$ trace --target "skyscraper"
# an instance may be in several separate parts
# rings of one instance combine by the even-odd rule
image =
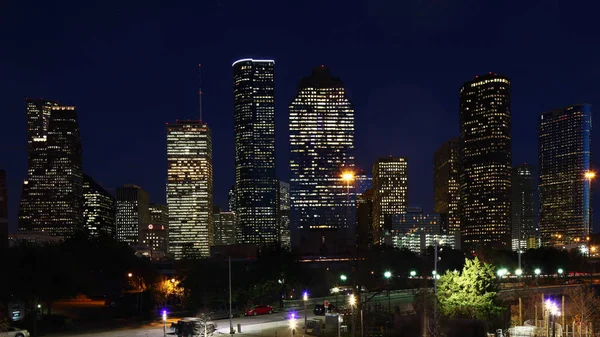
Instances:
[[[357,195],[356,209],[357,219],[356,218],[357,226],[357,236],[359,252],[364,253],[373,245],[373,204],[374,194],[372,188],[368,188],[364,193]]]
[[[83,209],[84,227],[90,235],[95,236],[101,233],[113,237],[116,230],[116,202],[115,198],[89,176],[84,174],[83,187],[84,205]]]
[[[347,252],[349,246],[354,246],[354,219],[355,209],[353,188],[355,181],[351,182],[352,188],[341,177],[344,170],[354,170],[354,106],[347,97],[342,81],[331,76],[329,69],[322,66],[314,69],[311,76],[302,79],[299,84],[297,95],[289,106],[290,140],[291,156],[290,160],[291,174],[290,192],[291,202],[292,247],[312,253],[334,254]]]
[[[161,204],[149,204],[150,225],[140,227],[140,243],[145,246],[151,249],[152,258],[159,258],[167,252],[168,248],[168,206]]]
[[[473,251],[483,248],[491,248],[510,249],[510,236],[511,216],[510,212],[512,164],[511,153],[511,110],[510,81],[506,77],[490,73],[464,83],[460,90],[460,119],[461,171],[460,204],[461,215],[460,222],[463,246],[466,250]]]
[[[373,228],[372,232],[374,244],[383,244],[385,236],[389,235],[392,228],[392,216],[405,213],[408,205],[408,164],[406,158],[389,156],[377,159],[373,167]]]
[[[460,142],[459,138],[453,138],[448,141],[444,142],[434,154],[434,212],[440,214],[441,229],[444,234],[451,234],[460,231],[459,201],[460,175],[459,163],[460,149]]]
[[[235,186],[232,186],[228,191],[228,211],[232,212],[236,212],[236,199]]]
[[[51,235],[68,236],[83,228],[83,183],[81,142],[77,118],[76,108],[72,106],[62,106],[57,103],[40,99],[31,100],[27,99],[28,138],[28,173],[27,178],[24,182],[19,214],[19,229],[29,231],[43,231]]]
[[[8,248],[8,208],[7,195],[6,174],[5,170],[0,170],[0,250]]]
[[[157,225],[161,225],[168,226],[169,220],[168,206],[163,204],[150,203],[149,205],[150,219],[150,223]]]
[[[357,173],[355,178],[356,180],[356,195],[360,195],[364,193],[369,189],[372,188],[373,181],[372,176],[372,175],[367,174],[363,171],[359,171],[361,172]]]
[[[282,181],[278,181],[278,213],[279,235],[280,244],[283,249],[290,250],[291,248],[290,225],[290,184]]]
[[[214,227],[214,245],[231,245],[236,243],[235,213],[231,212],[221,211],[220,207],[213,207]]]
[[[275,168],[275,116],[274,93],[274,60],[240,59],[232,64],[233,74],[234,120],[235,138],[235,182],[237,222],[242,234],[240,242],[261,244],[278,243],[277,194],[277,184]]]
[[[167,124],[167,203],[169,215],[168,241],[170,253],[174,255],[175,259],[206,257],[210,257],[210,248],[213,244],[214,239],[213,228],[213,178],[212,155],[212,136],[208,125],[196,120],[188,120]]]
[[[536,215],[537,185],[537,177],[535,167],[524,163],[513,168],[512,183],[512,250],[533,248],[537,248],[537,219]]]
[[[591,106],[587,104],[581,104],[542,113],[539,120],[539,228],[542,245],[577,243],[587,239],[592,231],[591,206],[591,169],[591,133],[592,125]]]
[[[116,195],[116,236],[117,240],[124,242],[130,245],[139,245],[140,230],[150,224],[149,201],[149,197],[147,192],[138,186],[132,184],[128,184],[121,187],[117,188]]]

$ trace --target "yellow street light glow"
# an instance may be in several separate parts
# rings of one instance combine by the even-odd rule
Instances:
[[[591,171],[587,171],[585,174],[585,178],[589,180],[591,180],[595,178],[596,174],[595,172]]]
[[[342,173],[342,179],[348,182],[353,181],[355,178],[355,176],[353,172],[349,171],[346,171]]]
[[[132,273],[128,273],[128,277],[130,278],[134,275]]]
[[[355,306],[356,304],[356,299],[354,295],[355,294],[351,294],[349,297],[349,302],[350,306]]]

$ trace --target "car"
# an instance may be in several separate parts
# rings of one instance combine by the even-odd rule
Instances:
[[[8,329],[1,331],[0,332],[0,337],[28,337],[31,335],[30,334],[27,330],[15,328],[13,327],[9,327]]]
[[[259,315],[270,314],[274,313],[274,308],[268,305],[256,305],[251,308],[244,313],[245,316],[254,316]]]

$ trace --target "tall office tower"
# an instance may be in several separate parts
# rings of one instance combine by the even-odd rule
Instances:
[[[372,230],[373,228],[373,202],[374,196],[373,189],[369,188],[363,193],[357,195],[356,208],[357,234],[358,246],[359,252],[366,252],[371,246],[373,242]]]
[[[322,66],[314,69],[311,76],[302,79],[299,84],[297,95],[289,106],[290,147],[291,153],[290,161],[291,173],[290,193],[291,201],[292,247],[306,252],[327,254],[346,253],[350,251],[349,246],[355,247],[354,214],[355,216],[354,187],[355,181],[343,181],[342,174],[345,170],[354,171],[354,106],[347,97],[342,81],[331,76],[329,69]]]
[[[198,121],[190,120],[167,124],[167,166],[168,170],[167,185],[167,201],[169,216],[169,252],[173,254],[176,259],[210,257],[210,248],[214,243],[213,224],[213,178],[212,155],[212,137],[208,125]]]
[[[140,229],[145,228],[150,224],[149,199],[148,193],[138,186],[132,184],[128,184],[121,187],[117,188],[116,195],[116,236],[117,240],[124,242],[130,245],[139,245]]]
[[[68,236],[83,228],[83,183],[81,141],[77,120],[76,108],[72,106],[61,106],[57,103],[41,100],[27,100],[28,136],[29,166],[27,179],[24,183],[19,215],[19,230],[34,231],[43,231],[51,235]]]
[[[444,142],[434,154],[434,212],[440,214],[441,229],[443,234],[453,234],[460,231],[459,201],[460,175],[459,161],[460,153],[460,139],[457,137]]]
[[[537,227],[536,205],[537,195],[537,177],[535,167],[524,163],[513,168],[512,179],[512,249],[515,250],[533,248],[537,248],[537,240],[538,236]]]
[[[89,176],[84,174],[83,189],[84,204],[83,209],[84,227],[91,236],[97,236],[101,234],[114,237],[116,229],[116,202],[115,198]]]
[[[390,234],[393,216],[405,213],[408,205],[408,164],[406,158],[389,156],[377,159],[373,167],[373,229],[372,229],[374,244],[383,244],[386,236]]]
[[[236,212],[236,199],[235,186],[233,186],[229,189],[228,194],[228,211],[232,212]]]
[[[6,174],[5,170],[0,170],[0,250],[8,248],[8,210],[7,195]]]
[[[235,174],[236,210],[237,220],[242,236],[240,242],[245,243],[268,244],[277,243],[279,238],[277,212],[277,184],[275,168],[275,116],[274,93],[274,60],[241,59],[233,63],[234,124],[235,134]]]
[[[290,223],[290,184],[282,181],[278,181],[278,212],[279,234],[279,238],[281,247],[286,250],[291,250]]]
[[[236,243],[235,213],[231,212],[221,211],[220,207],[213,207],[214,227],[214,245],[232,245]]]
[[[359,173],[357,173],[355,177],[356,181],[356,195],[358,196],[364,193],[369,189],[372,188],[372,176],[368,174],[361,170]]]
[[[484,248],[510,249],[511,205],[511,178],[512,174],[511,143],[511,85],[508,78],[492,73],[476,78],[463,84],[460,90],[460,132],[461,160],[460,221],[463,248],[469,251],[473,251]]]
[[[591,106],[587,104],[581,104],[546,112],[541,114],[539,122],[539,227],[542,245],[563,244],[576,243],[586,239],[592,232],[591,199],[591,180],[594,175],[591,171]]]
[[[151,203],[149,204],[150,222],[151,224],[168,226],[169,222],[169,216],[168,209],[167,205],[161,204]]]

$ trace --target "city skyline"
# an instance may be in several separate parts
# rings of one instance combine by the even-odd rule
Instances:
[[[226,208],[226,189],[233,184],[234,169],[233,165],[231,63],[243,56],[273,58],[277,63],[276,131],[278,178],[288,182],[286,132],[287,105],[292,99],[298,79],[314,66],[324,63],[343,79],[356,106],[357,130],[357,167],[368,170],[374,159],[391,153],[408,157],[414,172],[409,183],[409,199],[430,212],[433,192],[431,186],[432,159],[430,155],[440,143],[458,133],[456,90],[464,79],[492,70],[510,76],[514,85],[514,163],[537,161],[537,116],[541,111],[582,102],[597,103],[597,85],[594,79],[598,71],[592,66],[596,49],[592,48],[579,60],[540,53],[552,45],[571,45],[585,41],[593,29],[590,22],[566,26],[558,18],[564,15],[553,7],[536,12],[534,4],[507,4],[500,13],[483,2],[473,8],[457,3],[438,20],[431,20],[441,15],[439,3],[419,13],[426,21],[410,19],[417,9],[397,11],[383,8],[350,14],[348,9],[320,29],[300,27],[297,14],[286,20],[277,17],[269,39],[247,40],[237,38],[236,32],[263,33],[263,28],[251,24],[248,16],[239,14],[230,3],[220,8],[207,8],[205,4],[158,10],[155,5],[139,8],[130,4],[120,6],[119,15],[104,8],[99,12],[79,11],[85,4],[52,8],[62,13],[82,13],[64,27],[52,24],[44,14],[52,6],[43,3],[32,11],[19,4],[7,9],[7,24],[17,28],[2,33],[8,44],[3,65],[6,120],[1,138],[7,149],[0,165],[7,170],[11,230],[16,229],[16,213],[26,170],[25,121],[22,112],[24,97],[44,97],[79,106],[84,153],[84,170],[113,193],[116,186],[132,183],[142,186],[150,192],[152,201],[165,202],[163,181],[166,167],[162,124],[177,118],[197,118],[197,63],[202,62],[206,109],[220,112],[205,118],[213,130],[215,146],[222,152],[215,153],[215,204]],[[63,34],[63,29],[82,33],[67,36],[58,45],[47,45],[49,57],[40,57],[33,46],[20,46],[17,41],[26,41],[35,27],[43,27],[39,39]],[[499,23],[487,33],[475,32],[461,23],[483,14]],[[91,53],[81,58],[67,51],[76,44]],[[213,32],[213,36],[189,40],[196,29]],[[320,14],[341,10],[331,3],[320,8]],[[264,19],[271,16],[248,7],[247,12]],[[365,35],[351,35],[351,19]],[[288,4],[276,4],[281,12],[294,14]],[[423,55],[402,52],[408,48],[425,49]],[[130,141],[131,131],[144,136],[143,141]],[[561,11],[572,12],[577,6],[563,3]],[[303,18],[317,19],[316,13],[303,13]],[[373,25],[374,15],[386,25]],[[440,44],[425,43],[433,35]],[[549,67],[561,69],[550,76]],[[516,17],[503,15],[509,10],[514,11]],[[429,18],[435,25],[422,26]],[[162,19],[171,24],[166,29],[162,25]],[[153,97],[136,101],[130,97]],[[140,59],[140,49],[149,56]],[[482,47],[473,41],[485,41]],[[107,129],[113,136],[106,138]],[[473,39],[463,39],[473,33]],[[396,20],[405,16],[410,20]]]

